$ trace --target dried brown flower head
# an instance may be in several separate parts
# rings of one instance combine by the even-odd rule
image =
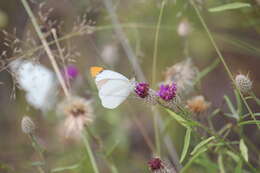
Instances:
[[[59,106],[58,112],[61,114],[65,115],[64,125],[65,135],[67,137],[71,136],[72,135],[79,134],[83,130],[85,125],[87,125],[93,121],[93,110],[91,105],[89,101],[83,98],[75,96],[71,96],[71,97],[64,100]]]
[[[210,104],[209,102],[206,102],[204,97],[202,96],[196,96],[191,99],[187,101],[187,106],[192,112],[196,113],[200,113],[205,111],[209,108]]]

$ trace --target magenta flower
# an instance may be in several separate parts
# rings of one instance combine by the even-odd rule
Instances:
[[[65,70],[65,74],[66,78],[71,79],[75,79],[78,75],[79,72],[76,66],[71,64],[72,65],[68,65],[65,69],[64,72]]]
[[[158,171],[164,169],[163,163],[161,159],[159,158],[153,158],[148,162],[149,168],[150,166],[151,171]]]
[[[176,96],[177,88],[176,84],[174,82],[171,84],[164,85],[163,83],[160,87],[159,91],[157,93],[158,96],[162,99],[166,101],[170,101],[171,100]]]
[[[135,86],[135,92],[139,97],[144,98],[148,96],[149,92],[149,84],[144,82],[139,82],[141,83],[137,83]]]

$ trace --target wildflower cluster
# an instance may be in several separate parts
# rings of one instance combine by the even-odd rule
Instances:
[[[170,84],[161,84],[161,85],[158,91],[155,91],[149,87],[149,84],[145,82],[137,82],[134,87],[134,91],[137,96],[142,99],[148,103],[156,104],[158,103],[164,105],[162,106],[170,107],[169,104],[169,103],[173,103],[173,104],[175,103],[171,101],[174,101],[177,95],[177,87],[175,82],[173,82]]]

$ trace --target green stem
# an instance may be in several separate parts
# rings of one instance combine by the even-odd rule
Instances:
[[[239,88],[237,86],[234,79],[232,74],[227,64],[224,59],[224,58],[213,37],[205,21],[200,13],[199,9],[198,9],[193,0],[190,0],[191,3],[196,12],[197,15],[205,30],[208,36],[220,59],[224,67],[227,72],[229,77],[232,81],[235,87],[242,99],[252,118],[256,121],[256,119],[252,111],[243,95]],[[260,130],[260,126],[258,123],[257,125]]]
[[[86,149],[91,162],[94,173],[99,173],[99,172],[96,161],[91,148],[89,142],[87,138],[87,132],[85,131],[83,131],[81,135]]]
[[[156,28],[155,38],[154,47],[153,57],[152,74],[152,86],[155,86],[156,80],[156,69],[157,63],[158,47],[159,35],[160,27],[162,19],[164,9],[166,2],[167,1],[163,0],[161,4],[161,6],[158,20]],[[154,114],[153,115],[153,121],[155,137],[156,149],[158,156],[162,155],[161,154],[160,134],[160,130],[158,124],[158,117],[156,116],[160,115],[156,113]],[[158,108],[153,108],[156,109]],[[154,110],[157,111],[159,110]]]
[[[44,164],[46,164],[45,161],[42,151],[42,148],[41,150],[40,146],[37,141],[34,135],[35,134],[29,134],[30,139],[32,143],[32,145],[36,152],[38,153],[41,160]],[[45,172],[42,167],[43,166],[37,166],[40,173],[45,173]]]

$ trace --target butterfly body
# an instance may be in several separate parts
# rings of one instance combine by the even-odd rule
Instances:
[[[91,73],[95,80],[96,85],[99,91],[98,95],[101,100],[102,104],[105,108],[113,109],[119,106],[130,94],[133,90],[132,82],[127,78],[121,74],[110,70],[104,70],[103,68],[99,67],[92,67],[91,69]]]

